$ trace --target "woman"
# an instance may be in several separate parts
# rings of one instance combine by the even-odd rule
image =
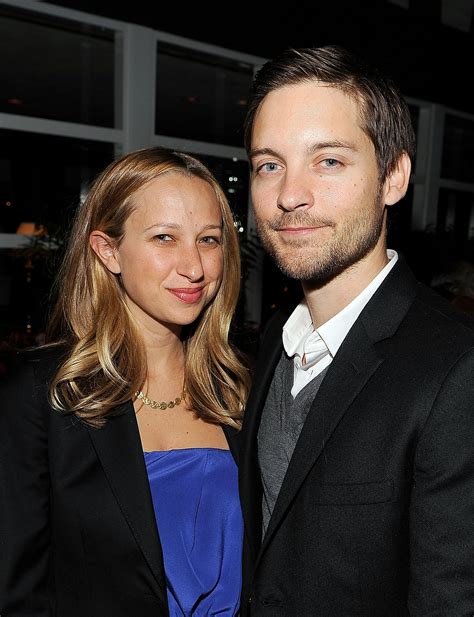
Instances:
[[[187,155],[154,147],[134,152],[113,163],[98,177],[77,215],[58,281],[58,299],[49,328],[55,343],[23,355],[13,378],[3,387],[0,420],[0,614],[6,616],[173,616],[236,615],[239,607],[242,524],[237,487],[237,472],[229,447],[240,425],[249,376],[226,338],[239,292],[239,248],[232,215],[222,190],[205,165]]]

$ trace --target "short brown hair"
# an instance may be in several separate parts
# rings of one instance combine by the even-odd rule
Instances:
[[[318,81],[339,89],[351,96],[360,104],[361,127],[374,145],[379,171],[379,178],[381,182],[393,171],[400,157],[405,152],[412,160],[415,153],[415,136],[408,107],[402,95],[391,79],[383,75],[376,69],[340,46],[326,46],[317,48],[289,48],[280,55],[264,64],[255,75],[247,114],[244,126],[244,138],[247,151],[251,149],[252,131],[256,114],[266,96],[271,92],[282,87],[309,81]]]

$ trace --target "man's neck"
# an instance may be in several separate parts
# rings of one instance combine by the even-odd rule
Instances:
[[[304,283],[303,289],[314,327],[318,328],[337,314],[342,310],[363,291],[385,266],[388,262],[386,247],[378,247],[364,258],[331,280],[323,286],[314,286]]]

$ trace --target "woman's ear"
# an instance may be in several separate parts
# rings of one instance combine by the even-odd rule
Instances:
[[[389,175],[385,181],[384,188],[384,203],[389,206],[393,205],[402,199],[405,195],[409,184],[411,169],[411,162],[409,156],[404,152],[400,157],[394,170]]]
[[[115,274],[120,274],[121,270],[117,254],[115,242],[105,233],[97,230],[95,230],[90,233],[89,241],[92,248],[96,254],[109,271]]]

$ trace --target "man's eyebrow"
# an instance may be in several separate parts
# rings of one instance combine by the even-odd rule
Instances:
[[[308,148],[308,154],[314,154],[320,150],[328,148],[332,148],[349,150],[353,151],[358,150],[353,143],[337,140],[330,141],[326,141],[318,142],[311,144]]]
[[[314,154],[320,150],[328,148],[333,148],[349,150],[353,151],[358,150],[353,143],[337,140],[333,140],[329,141],[316,142],[307,147],[308,154]],[[282,155],[272,148],[256,148],[249,151],[249,157],[250,160],[258,156],[271,155],[269,156],[281,157]]]
[[[249,155],[249,159],[255,158],[257,156],[265,155],[269,155],[278,157],[281,156],[278,152],[270,148],[258,148],[250,150]]]

